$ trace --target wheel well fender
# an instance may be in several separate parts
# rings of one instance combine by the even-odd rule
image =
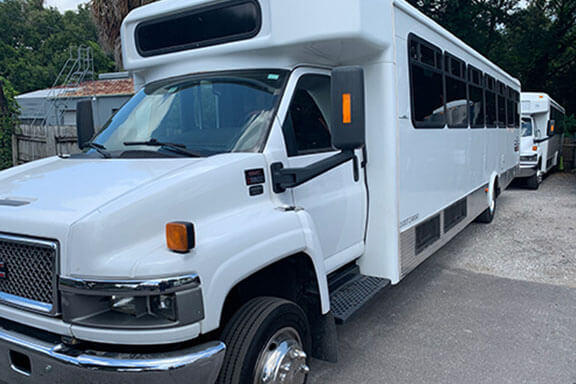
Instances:
[[[488,195],[487,197],[489,203],[492,195],[497,197],[499,196],[501,192],[499,184],[499,175],[495,172],[491,175],[488,190]]]
[[[302,251],[276,262],[251,275],[234,286],[227,295],[221,313],[220,324],[225,325],[232,319],[234,314],[246,303],[257,297],[270,296],[286,299],[296,303],[305,311],[311,328],[312,338],[312,356],[319,359],[333,362],[337,361],[337,338],[334,319],[331,313],[323,314],[321,286],[318,272],[312,257]],[[325,274],[321,275],[326,279]]]

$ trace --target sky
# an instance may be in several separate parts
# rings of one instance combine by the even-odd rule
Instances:
[[[62,12],[69,10],[76,10],[79,4],[87,2],[87,0],[45,0],[45,2],[46,6],[55,7],[61,11]]]

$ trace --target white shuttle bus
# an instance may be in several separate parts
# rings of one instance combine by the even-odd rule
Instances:
[[[305,383],[311,358],[337,361],[336,324],[347,320],[373,296],[404,277],[474,220],[490,222],[495,214],[497,198],[515,176],[519,165],[519,82],[402,0],[237,0],[231,1],[165,0],[133,10],[122,25],[124,67],[133,73],[138,92],[101,131],[93,133],[90,101],[78,104],[78,134],[83,153],[39,160],[0,173],[0,381],[11,383],[186,383],[190,384]]]
[[[521,113],[522,117],[520,169],[517,176],[525,180],[528,187],[534,189],[538,189],[545,175],[558,165],[560,160],[562,141],[562,132],[565,113],[565,109],[548,95],[544,93],[521,93]]]

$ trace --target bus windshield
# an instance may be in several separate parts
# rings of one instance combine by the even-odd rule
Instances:
[[[128,152],[160,152],[157,154],[210,156],[214,154],[232,152],[253,152],[261,150],[269,129],[287,77],[288,71],[253,70],[193,76],[149,85],[135,95],[107,124],[94,140],[93,145],[105,150],[112,154]]]
[[[522,118],[522,120],[521,133],[522,137],[528,137],[533,135],[533,129],[532,122],[530,118]]]

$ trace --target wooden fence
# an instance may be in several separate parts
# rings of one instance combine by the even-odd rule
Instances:
[[[19,125],[16,134],[13,135],[12,145],[13,151],[12,150],[13,164],[17,165],[42,158],[62,154],[67,154],[76,153],[80,151],[77,145],[76,126],[50,126],[46,127],[34,125]]]
[[[563,143],[562,156],[563,154],[564,168],[566,170],[572,170],[576,169],[576,138],[572,138],[564,137]]]

